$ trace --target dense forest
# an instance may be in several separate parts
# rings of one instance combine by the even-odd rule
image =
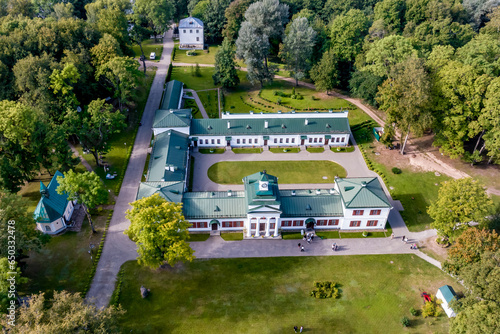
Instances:
[[[358,0],[284,0],[278,5],[272,0],[257,4],[252,0],[190,0],[187,9],[192,15],[203,20],[208,41],[216,44],[224,38],[236,44],[238,58],[252,59],[253,63],[246,62],[250,79],[261,84],[273,78],[273,70],[267,62],[268,58],[285,62],[295,78],[310,77],[320,89],[328,91],[335,88],[347,91],[385,112],[389,126],[384,130],[389,137],[398,131],[403,145],[407,136],[419,136],[428,131],[435,132],[435,143],[445,155],[455,158],[461,158],[471,163],[500,163],[500,39],[500,13],[498,1],[474,0],[455,1],[439,0]],[[264,16],[265,11],[278,14]],[[260,45],[260,50],[255,50],[254,45]],[[264,61],[254,61],[263,57]]]

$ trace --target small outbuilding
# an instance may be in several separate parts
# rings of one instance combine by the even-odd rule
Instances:
[[[74,210],[74,205],[73,201],[69,200],[67,194],[58,194],[56,191],[59,185],[57,178],[59,176],[64,177],[64,175],[57,170],[47,187],[40,181],[40,188],[41,198],[34,212],[34,218],[36,219],[37,229],[46,234],[56,234],[61,232],[67,228]]]
[[[179,50],[189,50],[196,49],[203,50],[204,46],[204,25],[202,21],[198,18],[194,18],[190,16],[190,17],[180,20],[178,29],[179,33]]]
[[[452,287],[448,285],[446,285],[439,288],[437,293],[436,296],[437,299],[441,300],[441,305],[443,308],[448,317],[455,317],[456,315],[454,311],[449,305],[450,302],[455,298],[456,298],[456,294]]]

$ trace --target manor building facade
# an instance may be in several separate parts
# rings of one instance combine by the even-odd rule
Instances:
[[[160,108],[156,111],[153,125],[154,139],[146,181],[140,184],[137,199],[157,194],[169,201],[183,203],[184,216],[193,225],[188,229],[192,232],[225,231],[243,231],[246,238],[256,237],[271,238],[280,236],[280,231],[294,231],[306,229],[375,230],[384,229],[392,206],[377,177],[355,178],[336,178],[332,187],[327,189],[293,190],[280,190],[277,177],[268,174],[264,171],[243,178],[244,191],[204,192],[187,192],[190,163],[190,151],[201,148],[264,147],[347,146],[351,134],[346,111],[337,112],[287,113],[261,113],[237,114],[223,113],[220,119],[192,119],[191,109],[174,109],[169,107],[181,108],[182,96],[182,82],[172,81],[167,84]]]

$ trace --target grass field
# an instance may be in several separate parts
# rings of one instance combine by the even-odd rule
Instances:
[[[203,117],[195,101],[190,99],[184,99],[184,103],[183,107],[187,109],[189,108],[193,110],[192,111],[193,118],[198,119],[202,119]]]
[[[191,242],[206,241],[210,236],[210,234],[208,233],[198,233],[196,234],[189,234],[189,238],[188,241]]]
[[[308,147],[307,150],[308,152],[313,153],[323,153],[324,151],[324,147]]]
[[[120,321],[124,333],[292,333],[293,326],[304,326],[304,333],[448,333],[448,319],[445,315],[435,318],[412,317],[409,312],[410,307],[420,308],[422,304],[421,291],[435,292],[442,285],[449,284],[457,288],[461,287],[453,279],[437,268],[413,255],[374,255],[369,256],[292,257],[233,259],[217,259],[197,261],[167,269],[152,270],[138,266],[134,260],[123,265],[124,273],[119,302],[127,312]],[[337,299],[315,299],[309,295],[315,281],[334,281],[340,285],[341,297]],[[141,284],[151,290],[150,296],[144,300],[138,291]],[[411,327],[403,328],[399,322],[404,315],[411,319]]]
[[[108,163],[112,172],[116,170],[118,177],[112,180],[107,180],[105,177],[107,173],[102,167],[98,168],[97,169],[95,160],[92,154],[83,154],[82,149],[80,145],[75,145],[79,152],[87,161],[104,182],[105,185],[114,193],[115,189],[119,182],[119,178],[125,173],[129,147],[133,145],[138,126],[148,97],[151,85],[155,76],[156,70],[148,70],[143,83],[138,90],[136,99],[135,108],[130,110],[128,118],[128,126],[119,133],[113,136],[111,149],[105,156],[104,161]]]
[[[93,234],[92,233],[86,217],[83,223],[81,232],[67,232],[59,236],[51,237],[50,242],[42,247],[41,252],[30,252],[29,257],[23,260],[26,264],[26,268],[22,273],[30,280],[18,292],[28,295],[34,293],[45,292],[52,296],[52,290],[60,291],[65,290],[72,292],[82,292],[88,281],[88,277],[92,267],[92,261],[88,252],[90,243],[96,246],[93,251],[94,260],[109,212],[104,209],[99,216],[94,215],[92,216],[97,233]]]
[[[217,90],[211,90],[207,91],[203,91],[197,92],[198,95],[210,119],[211,118],[219,118],[218,103],[218,97]]]
[[[391,170],[392,166],[385,166],[382,161],[378,161],[378,157],[371,153],[367,153],[372,163],[374,168],[384,173],[387,178],[386,186],[390,189],[391,194],[395,199],[400,200],[404,208],[401,214],[408,228],[412,232],[416,232],[425,230],[430,228],[431,218],[427,213],[427,208],[433,201],[437,200],[439,184],[451,178],[443,175],[437,176],[432,172],[418,172],[402,169],[402,174],[393,174]]]
[[[172,69],[171,80],[176,80],[180,81],[184,83],[186,88],[196,90],[196,91],[200,90],[216,88],[217,86],[214,85],[212,77],[214,69],[212,68],[201,67],[200,70],[201,76],[197,77],[192,75],[192,67],[173,67]]]
[[[160,61],[163,49],[163,45],[160,38],[156,44],[154,39],[150,39],[143,42],[142,46],[146,59],[149,61],[159,62]],[[139,58],[141,55],[141,51],[139,46],[135,44],[131,47],[134,53],[136,58]],[[149,57],[151,52],[155,52],[156,54],[156,59],[154,60],[150,60]]]
[[[256,154],[262,153],[263,149],[261,148],[233,148],[232,151],[236,154],[251,154],[258,153]]]
[[[336,153],[340,153],[353,152],[355,151],[355,147],[354,146],[351,146],[347,147],[331,147],[331,151],[335,152]]]
[[[210,179],[214,182],[222,184],[242,184],[242,178],[265,169],[268,174],[278,177],[280,184],[307,183],[329,183],[333,182],[335,176],[346,177],[346,172],[342,166],[330,161],[252,161],[252,163],[244,162],[229,162],[225,161],[214,164],[209,168],[207,173]],[[314,169],[314,173],[310,172]]]
[[[243,240],[243,233],[221,233],[221,238],[225,240],[226,241],[234,241]]]
[[[270,147],[269,150],[270,152],[275,153],[298,153],[300,152],[300,148],[296,147]]]
[[[181,63],[215,64],[215,56],[219,46],[209,46],[209,51],[208,53],[202,50],[196,50],[196,56],[187,56],[186,51],[188,50],[179,50],[178,47],[179,43],[175,42],[175,56],[172,62]]]
[[[225,153],[225,149],[223,148],[199,148],[199,153],[206,154],[221,154]]]

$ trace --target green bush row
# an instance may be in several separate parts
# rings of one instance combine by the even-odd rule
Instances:
[[[121,292],[122,282],[123,282],[124,270],[122,269],[120,269],[119,274],[118,272],[117,279],[115,289],[113,293],[110,301],[110,305],[112,305],[116,307],[118,307],[118,304]]]
[[[98,250],[94,260],[93,263],[91,271],[89,274],[87,284],[86,284],[82,294],[84,297],[87,294],[91,284],[96,271],[99,260],[102,253],[103,248],[106,236],[112,216],[113,212],[113,210],[111,210],[106,221],[105,228],[102,236],[100,242]]]
[[[129,146],[127,150],[126,159],[124,167],[120,175],[118,182],[115,188],[115,195],[118,196],[120,191],[121,186],[123,181],[125,172],[129,162],[130,158],[132,152],[133,144]],[[132,141],[132,143],[135,142],[135,134]]]

